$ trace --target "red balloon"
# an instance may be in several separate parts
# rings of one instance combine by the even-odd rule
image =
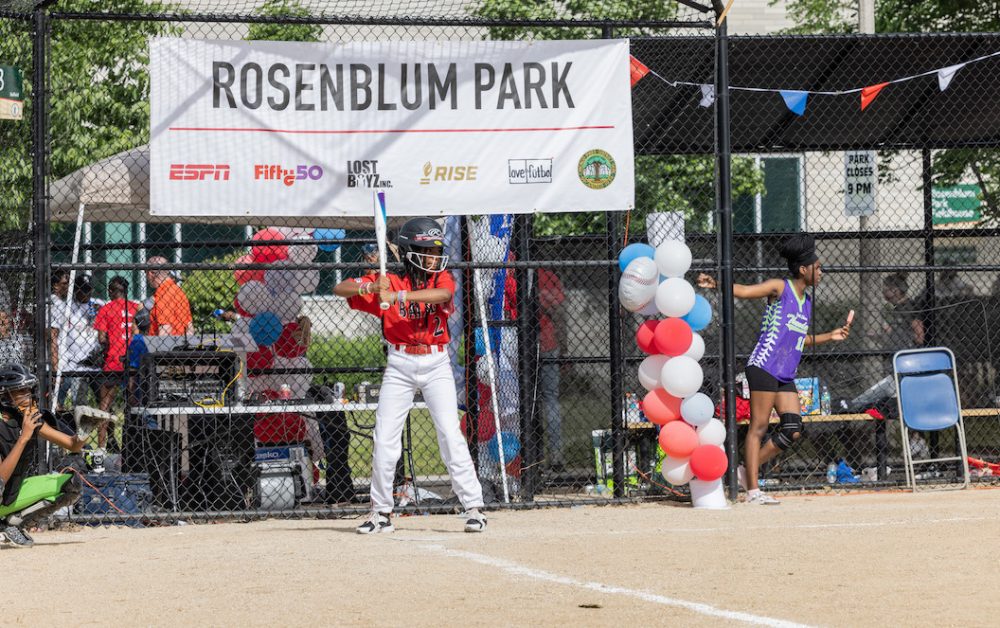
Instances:
[[[266,347],[260,347],[257,352],[248,353],[246,358],[247,368],[250,372],[249,377],[255,377],[260,374],[251,371],[267,369],[272,367],[274,363],[274,355],[270,349]]]
[[[307,347],[298,343],[292,334],[297,331],[299,327],[297,323],[292,322],[285,325],[280,336],[274,344],[274,353],[279,356],[285,358],[289,358],[300,357],[306,353]]]
[[[677,420],[681,418],[681,413],[680,408],[682,400],[669,394],[662,388],[652,390],[646,394],[642,402],[641,408],[646,417],[653,423],[661,425]]]
[[[659,353],[673,357],[683,355],[691,346],[693,333],[689,324],[680,318],[667,318],[659,322],[654,333],[654,343]]]
[[[667,455],[676,458],[688,458],[699,445],[697,431],[684,421],[671,421],[661,428],[658,439],[660,446]]]
[[[252,280],[264,282],[264,270],[240,269],[234,270],[234,277],[237,283],[240,285]],[[253,255],[243,255],[235,261],[236,265],[254,263]]]
[[[288,249],[287,245],[270,245],[266,246],[251,246],[251,257],[255,263],[270,263],[276,261],[283,260],[288,258]],[[253,235],[252,240],[257,241],[280,240],[284,240],[284,235],[276,229],[268,228],[260,231]]]
[[[728,466],[728,460],[723,450],[719,447],[715,445],[703,445],[698,447],[691,453],[690,460],[690,466],[694,474],[699,480],[708,481],[712,481],[721,478],[725,472]]]
[[[655,345],[654,333],[659,321],[655,320],[647,320],[640,325],[636,333],[636,339],[638,347],[644,352],[648,354],[656,354],[658,351]]]

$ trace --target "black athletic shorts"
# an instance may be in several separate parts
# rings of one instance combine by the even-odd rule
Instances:
[[[794,382],[782,382],[761,368],[756,366],[748,365],[745,370],[746,378],[751,391],[772,392],[786,392],[797,393],[797,389]]]

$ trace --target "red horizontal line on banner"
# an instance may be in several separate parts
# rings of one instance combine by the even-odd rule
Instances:
[[[170,127],[168,131],[203,132],[246,132],[292,134],[385,134],[408,133],[487,133],[520,132],[561,131],[614,129],[615,125],[592,125],[588,126],[562,127],[489,128],[471,129],[392,129],[370,130],[306,130],[255,128],[199,127]]]

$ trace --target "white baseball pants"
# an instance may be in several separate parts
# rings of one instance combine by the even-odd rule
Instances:
[[[440,452],[451,479],[453,490],[465,509],[478,508],[484,505],[481,488],[466,441],[460,429],[455,385],[448,350],[422,355],[411,355],[390,346],[376,413],[371,491],[372,509],[386,514],[393,509],[393,482],[396,465],[402,450],[401,436],[407,416],[412,407],[415,391],[420,390],[434,422]]]

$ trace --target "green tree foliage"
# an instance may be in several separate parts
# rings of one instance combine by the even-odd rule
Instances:
[[[303,23],[278,24],[268,23],[254,23],[250,25],[246,40],[292,41],[305,42],[312,42],[319,41],[322,34],[322,27],[317,24]],[[308,18],[311,14],[309,10],[293,0],[267,0],[255,11],[256,15],[267,17]]]
[[[689,230],[700,231],[709,228],[709,217],[714,209],[714,160],[713,156],[663,155],[664,156],[636,156],[636,206],[630,221],[632,232],[645,230],[645,215],[651,212],[678,211],[684,214]],[[573,19],[578,20],[669,20],[678,18],[678,4],[671,0],[604,0],[600,2],[573,0],[558,3],[529,0],[486,0],[473,11],[477,17],[492,19],[535,20]],[[605,230],[604,213],[573,213],[569,214],[539,214],[533,224],[538,235],[577,235],[599,233]],[[575,39],[598,38],[602,34],[600,28],[519,25],[515,26],[493,26],[487,30],[490,39]],[[733,162],[733,196],[762,192],[763,177],[753,160],[748,158],[735,158]],[[615,37],[665,34],[654,29],[615,29]]]
[[[875,0],[875,32],[997,32],[1000,28],[1000,0]],[[934,178],[937,185],[948,185],[971,179],[981,186],[986,215],[994,220],[1000,219],[1000,153],[995,149],[961,149],[935,151]],[[784,4],[794,25],[785,32],[798,34],[850,33],[858,30],[857,0],[771,0],[770,5]]]
[[[49,48],[49,98],[50,172],[53,180],[92,162],[147,142],[149,133],[148,37],[171,33],[173,28],[162,22],[79,20],[56,20],[51,23],[51,44]],[[0,60],[19,65],[24,72],[26,100],[23,121],[0,121],[0,229],[24,229],[30,210],[32,191],[31,173],[32,57],[32,23],[0,18]],[[100,8],[109,12],[124,13],[152,13],[173,11],[169,5],[147,0],[103,0]],[[61,12],[94,11],[93,0],[64,0],[58,5]]]

